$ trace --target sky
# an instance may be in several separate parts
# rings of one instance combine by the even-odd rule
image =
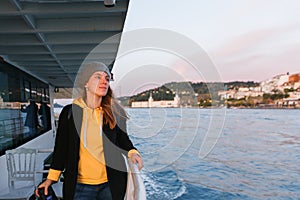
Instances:
[[[300,53],[300,1],[296,0],[222,0],[191,0],[187,1],[177,0],[131,0],[127,14],[118,55],[113,71],[116,80],[111,85],[115,92],[116,96],[132,95],[150,88],[174,81],[190,81],[194,82],[207,81],[262,81],[280,74],[300,72],[300,56],[296,55]]]

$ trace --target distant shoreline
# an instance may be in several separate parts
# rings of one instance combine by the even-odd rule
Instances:
[[[147,109],[156,109],[165,108],[163,109],[167,108],[168,110],[168,108],[172,109],[177,108],[175,109],[185,108],[189,108],[196,109],[194,108],[205,109],[276,109],[281,110],[279,109],[286,110],[300,109],[299,107],[294,108],[290,107],[285,107],[287,108],[283,107],[134,107],[124,106],[125,108],[136,109],[142,109],[140,108]]]

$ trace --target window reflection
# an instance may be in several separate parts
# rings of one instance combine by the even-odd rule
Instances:
[[[15,148],[44,133],[51,129],[51,116],[50,109],[49,86],[32,76],[5,62],[1,62],[0,65],[0,135],[0,152],[2,156],[5,152],[5,150]]]

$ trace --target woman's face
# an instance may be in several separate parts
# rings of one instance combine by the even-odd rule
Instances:
[[[110,78],[108,74],[104,72],[100,71],[98,71],[93,74],[88,81],[85,86],[87,92],[101,97],[106,95],[109,87],[109,84]]]

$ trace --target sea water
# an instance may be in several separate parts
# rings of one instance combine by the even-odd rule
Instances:
[[[141,172],[145,183],[148,200],[167,199],[181,200],[186,199],[288,199],[300,199],[300,110],[294,109],[283,110],[279,109],[204,109],[182,108],[166,108],[134,109],[126,109],[130,117],[127,129],[133,142],[142,154],[144,161],[144,167]]]

